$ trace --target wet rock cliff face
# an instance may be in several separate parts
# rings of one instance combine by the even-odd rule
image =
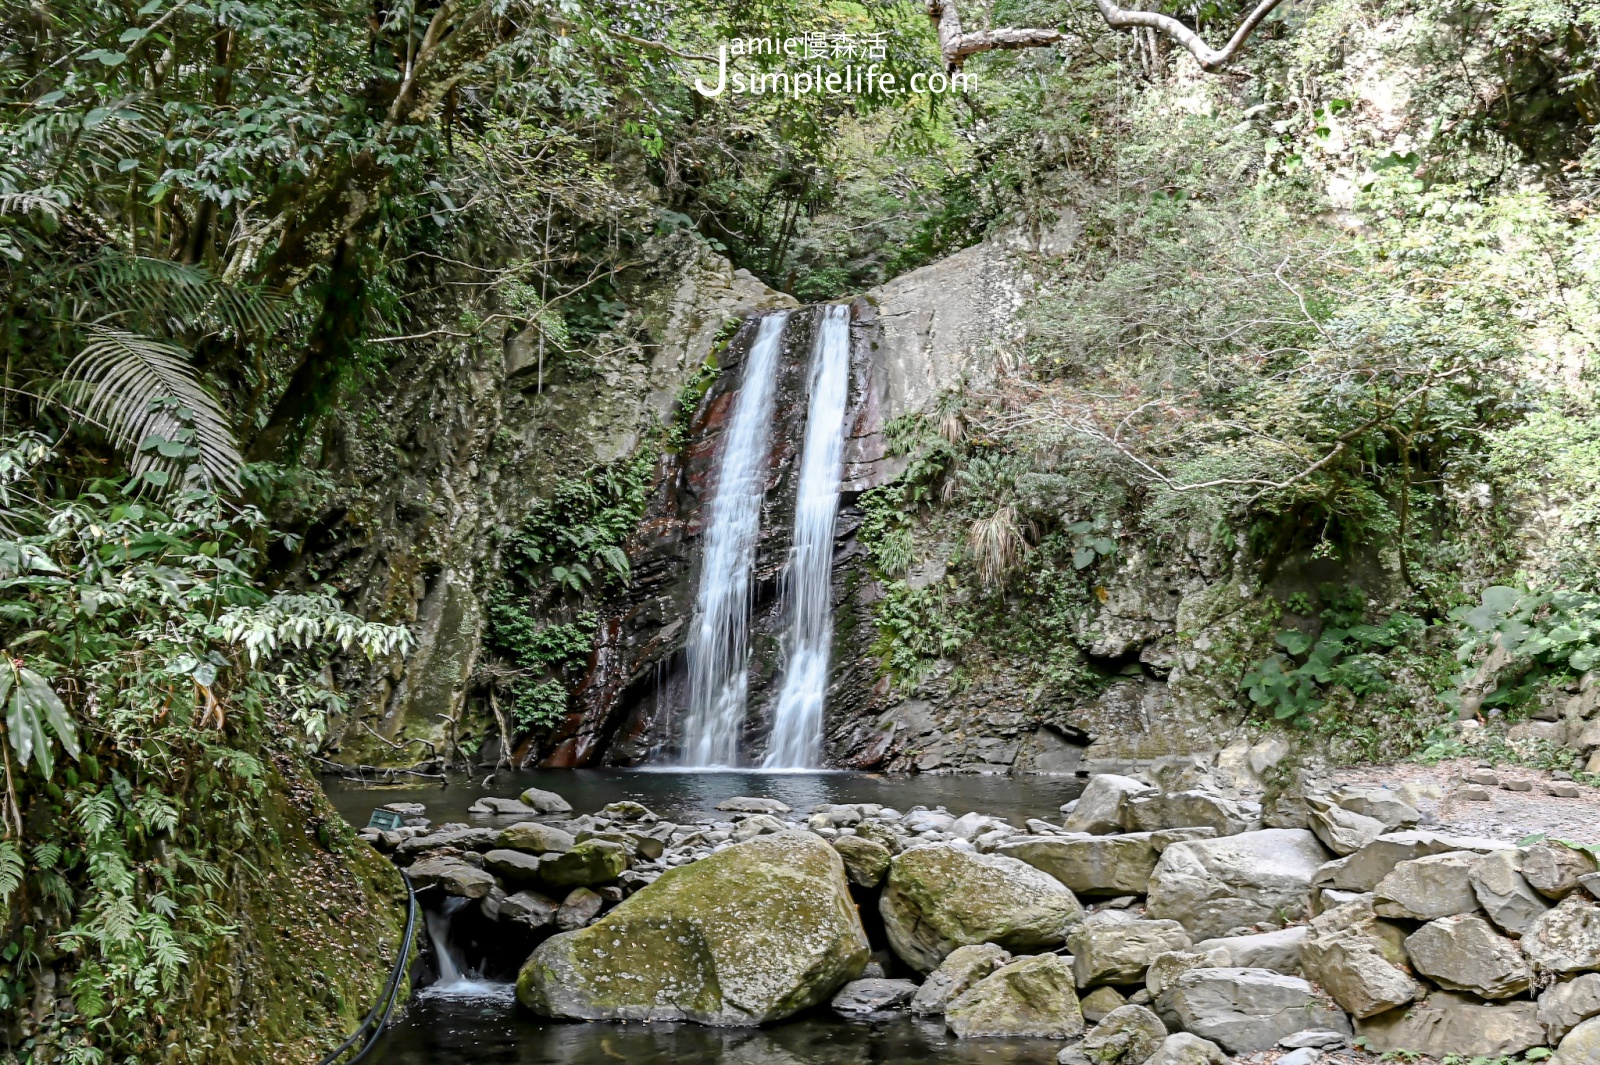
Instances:
[[[863,516],[853,502],[865,490],[890,482],[904,467],[886,447],[884,428],[893,418],[926,409],[950,388],[985,385],[995,374],[1000,351],[1018,332],[1017,312],[1034,285],[1015,249],[995,243],[976,246],[870,292],[851,303],[852,367],[846,448],[834,565],[835,644],[828,707],[829,763],[859,767],[919,768],[919,759],[902,756],[907,744],[932,742],[948,733],[972,736],[971,758],[920,766],[1007,771],[1021,759],[1020,769],[1069,773],[1077,764],[1082,734],[1072,729],[1041,732],[1038,714],[1018,705],[1018,692],[944,699],[937,712],[926,699],[906,699],[891,692],[870,649],[876,635],[871,612],[879,593],[854,538]],[[669,763],[676,757],[682,709],[688,702],[685,644],[694,606],[704,509],[714,488],[724,422],[739,386],[754,323],[748,321],[724,354],[721,374],[697,410],[684,450],[664,457],[649,512],[629,552],[635,578],[627,594],[603,620],[594,658],[575,699],[576,707],[541,760],[546,765]],[[804,432],[806,379],[816,319],[810,310],[793,315],[786,332],[752,601],[750,707],[745,747],[754,762],[764,747],[782,666],[779,637],[784,620],[779,581],[789,548],[797,444]]]
[[[420,644],[410,656],[346,681],[364,695],[331,750],[340,761],[396,765],[447,757],[494,760],[496,728],[476,694],[485,632],[484,603],[498,573],[498,538],[559,478],[626,455],[673,416],[679,393],[713,355],[720,371],[689,420],[681,444],[661,455],[645,519],[627,548],[633,575],[628,588],[604,601],[592,656],[565,719],[543,740],[516,751],[519,762],[561,766],[672,763],[687,702],[685,646],[693,611],[704,520],[727,422],[759,314],[796,305],[718,257],[693,236],[678,234],[653,249],[652,267],[627,279],[632,318],[627,338],[581,379],[547,364],[540,390],[535,349],[519,334],[466,348],[428,348],[394,376],[413,385],[375,398],[366,418],[384,431],[351,429],[332,443],[335,470],[362,484],[360,508],[334,509],[309,538],[305,569],[350,589],[359,609],[414,624]],[[1066,773],[1190,757],[1250,743],[1226,692],[1209,690],[1214,667],[1248,621],[1236,573],[1243,564],[1200,537],[1180,551],[1144,552],[1131,543],[1097,589],[1099,605],[1072,640],[1107,680],[1091,697],[1051,695],[1002,662],[960,685],[942,668],[907,692],[891,689],[874,652],[874,607],[882,594],[856,541],[860,493],[898,477],[904,464],[887,450],[884,427],[902,415],[929,410],[943,392],[991,384],[1022,330],[1017,314],[1036,287],[1028,268],[1033,247],[996,240],[963,251],[861,296],[851,303],[852,370],[834,572],[835,642],[825,743],[829,764],[900,771]],[[744,750],[760,758],[782,664],[780,575],[787,556],[816,311],[793,312],[783,349],[753,590],[749,716]],[[941,580],[944,564],[932,559],[911,575],[912,582]],[[1067,225],[1049,240],[1071,239]]]

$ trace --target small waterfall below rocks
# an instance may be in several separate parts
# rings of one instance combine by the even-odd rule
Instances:
[[[424,989],[421,994],[431,997],[452,998],[504,998],[514,992],[514,985],[484,980],[466,960],[464,954],[451,938],[451,921],[471,900],[450,896],[437,909],[431,906],[425,910],[425,923],[434,959],[439,971],[438,980]]]
[[[838,509],[850,372],[849,306],[837,305],[823,308],[811,360],[808,410],[796,500],[793,540],[783,586],[785,615],[783,679],[763,767],[771,769],[814,768],[820,760],[833,628],[831,589],[835,522]]]
[[[789,313],[780,311],[763,317],[746,361],[741,384],[723,437],[719,475],[708,515],[695,612],[688,639],[689,705],[683,733],[683,765],[696,768],[732,767],[738,762],[747,707],[751,578],[758,536],[783,334]]]

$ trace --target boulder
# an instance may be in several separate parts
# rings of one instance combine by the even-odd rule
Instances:
[[[546,854],[540,858],[539,878],[547,884],[560,887],[593,886],[614,880],[631,865],[627,850],[621,843],[599,839],[588,839],[575,845],[571,850],[556,854]]]
[[[1543,1042],[1543,1032],[1536,1020],[1536,1008],[1533,1002],[1486,1004],[1473,997],[1446,991],[1436,991],[1421,1002],[1356,1021],[1357,1036],[1366,1039],[1366,1048],[1378,1054],[1405,1049],[1438,1058],[1453,1054],[1465,1057],[1518,1054]]]
[[[1538,969],[1558,972],[1574,972],[1600,969],[1600,909],[1593,900],[1582,894],[1574,894],[1536,919],[1521,941],[1522,949]]]
[[[1386,826],[1386,831],[1399,831],[1415,827],[1420,818],[1420,813],[1413,805],[1385,789],[1342,788],[1334,797],[1339,806],[1353,813],[1380,821]]]
[[[1374,889],[1374,912],[1385,917],[1425,921],[1455,915],[1475,912],[1478,908],[1477,897],[1471,881],[1471,869],[1476,856],[1464,851],[1433,855],[1398,863]]]
[[[886,822],[873,820],[865,820],[856,827],[856,838],[864,839],[876,843],[889,851],[891,855],[899,853],[906,845],[905,837]]]
[[[854,980],[846,984],[833,998],[830,1003],[831,1008],[838,1013],[849,1015],[862,1015],[888,1011],[903,1008],[910,1002],[918,987],[908,980],[896,979],[870,978]]]
[[[1579,878],[1596,872],[1596,863],[1592,854],[1545,840],[1532,846],[1523,853],[1522,875],[1534,889],[1546,897],[1558,901],[1567,897],[1579,888]]]
[[[1126,998],[1114,988],[1109,986],[1101,986],[1080,997],[1080,1008],[1086,1022],[1091,1025],[1098,1022],[1113,1011],[1127,1003]]]
[[[1349,1032],[1349,1022],[1342,1012],[1322,1004],[1307,981],[1262,969],[1236,968],[1198,968],[1180,974],[1163,996],[1166,1006],[1178,1018],[1183,1029],[1219,1044],[1225,1050],[1234,1054],[1271,1049],[1281,1038],[1309,1028],[1328,1028]]]
[[[535,788],[528,788],[519,797],[521,803],[540,814],[558,814],[571,812],[572,807],[565,799],[556,793]]]
[[[652,823],[659,820],[656,814],[642,804],[632,800],[622,800],[606,804],[596,816],[602,819],[635,823]]]
[[[1430,922],[1406,939],[1405,947],[1415,970],[1447,990],[1466,991],[1485,999],[1507,999],[1528,990],[1531,975],[1524,957],[1515,943],[1498,934],[1486,920],[1473,913],[1443,918]]]
[[[784,833],[791,830],[791,826],[778,818],[764,814],[744,815],[734,829],[732,837],[737,842],[743,842],[761,835]]]
[[[1227,960],[1222,967],[1263,968],[1291,975],[1301,975],[1301,951],[1308,932],[1307,926],[1292,926],[1279,930],[1260,934],[1209,939],[1194,945],[1193,949],[1200,953],[1222,951]]]
[[[1213,792],[1198,789],[1171,793],[1142,794],[1128,799],[1123,810],[1123,824],[1128,831],[1150,831],[1175,828],[1210,827],[1221,837],[1260,829],[1259,817],[1248,813],[1238,802]]]
[[[1555,1055],[1548,1060],[1548,1065],[1591,1065],[1600,1060],[1600,1017],[1585,1021],[1573,1028],[1561,1041]]]
[[[446,848],[458,851],[486,851],[497,846],[498,833],[491,828],[445,827],[433,832],[404,839],[395,848],[396,855],[403,861],[414,856]]]
[[[960,1038],[984,1037],[1069,1039],[1081,1035],[1085,1028],[1071,972],[1064,958],[1051,954],[1041,954],[1011,962],[983,979],[951,1002],[946,1011],[946,1025]]]
[[[1019,953],[1059,948],[1071,928],[1082,920],[1082,909],[1073,893],[1060,882],[1024,862],[998,854],[979,854],[948,844],[933,844],[909,849],[893,858],[879,906],[890,944],[898,956],[920,972],[931,972],[957,946],[991,942]]]
[[[1191,1033],[1179,1032],[1168,1036],[1144,1065],[1229,1065],[1230,1060],[1222,1049],[1212,1042]]]
[[[1424,993],[1424,989],[1405,971],[1404,930],[1377,918],[1366,899],[1334,908],[1310,921],[1301,952],[1302,973],[1322,987],[1345,1010],[1359,1018],[1373,1016],[1409,1003]]]
[[[1452,851],[1466,851],[1483,854],[1498,850],[1515,850],[1514,845],[1502,841],[1415,831],[1382,834],[1353,855],[1328,864],[1317,872],[1316,886],[1356,892],[1370,892],[1400,862]]]
[[[1128,777],[1111,774],[1096,774],[1090,778],[1071,813],[1066,819],[1065,826],[1069,831],[1102,834],[1121,831],[1124,826],[1123,808],[1129,798],[1155,790],[1148,785]]]
[[[1085,988],[1103,985],[1123,985],[1143,982],[1151,961],[1159,954],[1188,950],[1192,941],[1179,922],[1168,920],[1133,920],[1119,923],[1084,923],[1073,929],[1065,941],[1072,956],[1072,967],[1078,987]]]
[[[869,957],[869,946],[849,894],[842,861],[826,840],[805,833],[785,833],[751,840],[667,872],[585,929],[555,935],[536,948],[518,975],[517,994],[523,1004],[542,1016],[590,1020],[694,1021],[710,1025],[744,1026],[770,1023],[827,1000],[845,983],[859,976]]]
[[[563,901],[555,917],[556,927],[562,931],[574,931],[588,925],[598,914],[605,903],[600,895],[586,887],[579,887],[572,890]]]
[[[792,812],[791,807],[776,799],[759,797],[731,797],[718,803],[715,808],[720,811],[739,813],[786,814]]]
[[[890,851],[881,845],[858,835],[837,837],[831,843],[841,856],[850,882],[858,886],[869,889],[879,887],[887,873],[892,857]]]
[[[1304,914],[1311,880],[1327,854],[1309,830],[1271,829],[1221,838],[1180,843],[1169,846],[1162,855],[1150,880],[1148,911],[1150,918],[1179,920],[1197,939],[1225,936],[1236,928],[1268,921],[1278,923],[1294,920]]]
[[[446,895],[471,899],[483,899],[495,885],[495,877],[490,873],[452,856],[439,856],[426,858],[411,865],[406,871],[417,889],[436,887]]]
[[[1554,984],[1538,998],[1537,1017],[1550,1043],[1556,1044],[1571,1030],[1583,1021],[1600,1014],[1600,974],[1590,973],[1581,975],[1572,980]]]
[[[1105,1015],[1085,1036],[1076,1049],[1092,1065],[1144,1065],[1161,1047],[1167,1036],[1165,1025],[1153,1012],[1142,1006],[1124,1005]]]
[[[1166,952],[1152,958],[1145,977],[1145,988],[1154,1000],[1159,1000],[1165,990],[1171,987],[1179,974],[1195,968],[1229,968],[1227,955],[1220,953],[1206,953],[1191,950]]]
[[[520,891],[506,896],[500,903],[498,910],[500,919],[512,921],[530,929],[539,929],[552,924],[560,907],[559,903],[533,891]]]
[[[561,853],[571,849],[576,841],[572,835],[558,828],[532,821],[525,821],[513,824],[500,831],[496,839],[496,848],[514,850],[536,855],[548,853]]]
[[[530,884],[537,882],[540,877],[541,858],[537,855],[509,849],[497,849],[486,852],[483,857],[483,868],[511,885]]]
[[[1520,872],[1521,853],[1513,850],[1502,850],[1478,857],[1471,863],[1470,878],[1472,887],[1479,904],[1497,926],[1506,932],[1520,936],[1530,928],[1535,920],[1550,908],[1550,904],[1532,889]]]
[[[950,1002],[980,980],[1012,960],[1010,953],[995,944],[985,943],[958,947],[950,953],[917,990],[911,1002],[911,1012],[920,1015],[942,1015]]]
[[[1388,830],[1388,826],[1378,819],[1359,814],[1325,800],[1307,797],[1309,827],[1326,847],[1337,855],[1346,856],[1354,853]]]
[[[1212,828],[1191,828],[1072,839],[1031,836],[1002,843],[996,852],[1024,861],[1047,873],[1079,894],[1095,896],[1114,896],[1146,893],[1151,875],[1162,852],[1173,843],[1216,836]]]
[[[516,799],[496,797],[482,797],[468,807],[468,813],[501,817],[516,816],[529,816],[540,812]]]

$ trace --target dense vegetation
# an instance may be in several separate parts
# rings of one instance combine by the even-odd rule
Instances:
[[[654,236],[686,227],[768,282],[809,301],[853,293],[993,234],[1072,234],[1066,252],[1033,255],[1042,287],[1000,381],[895,429],[910,471],[867,502],[866,540],[886,591],[877,613],[883,669],[905,686],[952,662],[959,677],[1010,668],[1050,692],[1092,692],[1120,667],[1091,656],[1093,612],[1117,568],[1166,552],[1255,568],[1266,591],[1206,680],[1211,698],[1342,737],[1366,753],[1422,744],[1492,640],[1511,660],[1482,710],[1519,715],[1594,664],[1600,549],[1600,420],[1595,405],[1600,92],[1593,75],[1600,15],[1577,0],[1488,4],[1320,2],[1288,6],[1261,30],[1236,72],[1211,79],[1154,39],[1108,32],[1087,7],[1004,0],[967,19],[1063,27],[1063,44],[969,60],[978,90],[966,96],[700,97],[687,84],[708,49],[751,28],[886,34],[889,70],[928,69],[936,53],[920,4],[405,3],[155,0],[141,7],[70,1],[6,8],[0,45],[0,265],[6,289],[0,405],[0,770],[0,1041],[17,1061],[252,1060],[250,1049],[206,1033],[225,991],[186,978],[190,964],[252,941],[253,899],[295,872],[265,864],[295,832],[348,863],[359,853],[310,798],[284,811],[358,661],[394,662],[409,646],[404,610],[354,617],[348,593],[296,568],[302,535],[364,488],[327,464],[332,441],[422,343],[533,336],[539,375],[580,377],[634,322],[617,280]],[[601,470],[572,469],[499,541],[504,568],[486,595],[505,743],[557,718],[592,635],[592,603],[629,572],[621,546],[642,513],[655,448],[677,446],[668,425],[633,455]],[[307,1039],[361,1007],[359,979],[270,1030]],[[1227,4],[1204,6],[1207,28],[1232,24]],[[1319,561],[1343,567],[1337,582],[1307,578]],[[907,579],[937,557],[939,581]]]

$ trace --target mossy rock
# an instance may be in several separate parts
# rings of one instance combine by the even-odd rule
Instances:
[[[1075,1038],[1084,1032],[1085,1024],[1070,967],[1064,959],[1051,953],[1016,960],[998,970],[955,999],[946,1012],[946,1024],[959,1038]]]
[[[588,887],[613,881],[632,865],[627,849],[620,843],[599,839],[589,839],[575,845],[572,849],[558,854],[545,854],[540,860],[538,875],[545,884],[560,887]]]
[[[991,942],[1019,954],[1060,948],[1070,930],[1084,919],[1082,908],[1072,891],[1051,876],[1019,860],[994,854],[978,854],[941,843],[907,849],[892,860],[880,906],[890,942],[897,955],[921,972],[932,972],[955,947]]]
[[[537,948],[519,974],[517,993],[521,1003],[543,1016],[588,1020],[694,1021],[708,1025],[741,1026],[769,1023],[828,1000],[843,984],[861,975],[870,950],[850,895],[841,858],[823,839],[802,832],[761,836],[666,873],[588,928],[551,937]]]

